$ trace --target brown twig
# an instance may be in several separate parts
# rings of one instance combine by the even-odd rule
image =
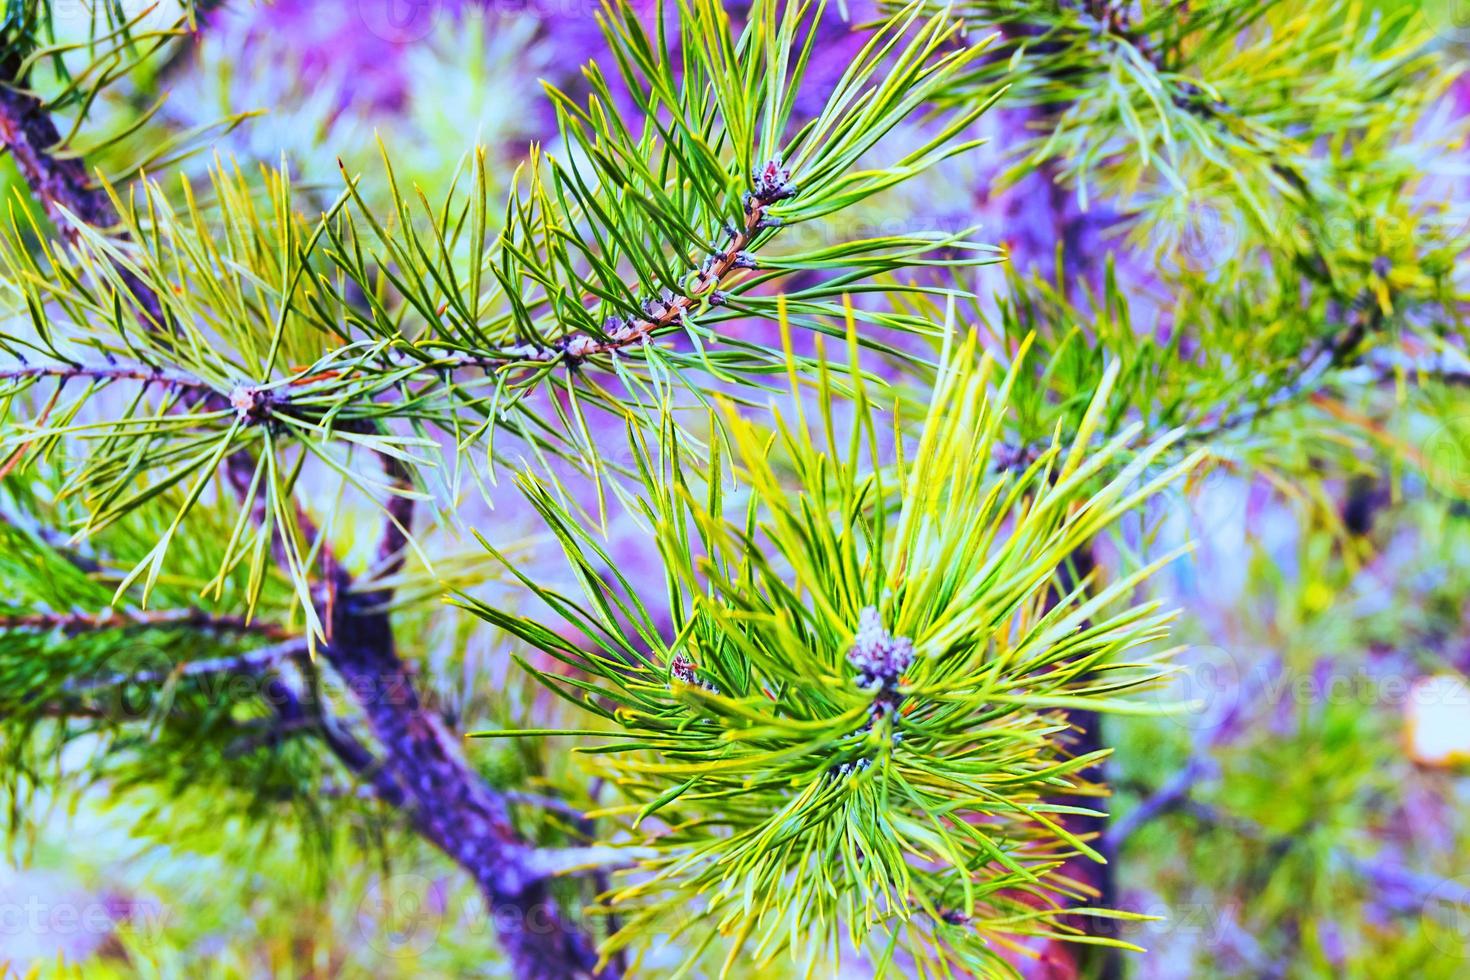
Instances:
[[[0,367],[0,379],[19,380],[54,378],[64,382],[73,379],[85,379],[102,382],[117,381],[135,381],[150,385],[156,384],[169,388],[214,392],[214,388],[207,382],[189,373],[155,366],[110,361],[105,363],[45,364],[23,364],[14,366]]]

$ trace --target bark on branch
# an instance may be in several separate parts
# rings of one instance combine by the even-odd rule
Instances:
[[[24,87],[29,79],[19,76],[22,66],[19,58],[13,57],[0,64],[0,152],[9,151],[26,181],[60,234],[72,243],[79,236],[73,218],[102,231],[114,228],[120,220],[109,196],[92,182],[82,157],[56,155],[63,139],[43,102]],[[128,270],[118,267],[118,273],[147,316],[160,328],[165,322],[157,296]]]
[[[420,833],[472,876],[492,908],[518,910],[517,916],[497,916],[501,942],[517,976],[527,978],[612,977],[613,970],[597,971],[597,955],[589,939],[562,914],[534,850],[516,837],[506,799],[489,787],[465,760],[458,741],[435,713],[421,701],[411,674],[396,653],[389,615],[383,609],[387,597],[379,592],[354,593],[340,580],[325,658],[353,693],[382,753],[376,765],[403,791],[410,816]]]

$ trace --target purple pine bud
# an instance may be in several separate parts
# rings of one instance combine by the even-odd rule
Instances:
[[[884,630],[878,610],[872,606],[861,611],[858,628],[846,659],[857,670],[857,684],[864,689],[875,689],[879,692],[875,697],[875,713],[887,713],[896,707],[896,699],[891,696],[901,677],[913,662],[913,643],[908,637],[893,637]]]
[[[734,262],[734,267],[745,269],[758,269],[758,264],[756,258],[750,253],[746,251],[741,251],[736,254]]]
[[[762,167],[755,170],[752,174],[752,182],[755,196],[763,203],[770,203],[794,196],[796,190],[790,180],[790,171],[782,165],[781,159],[778,155]]]

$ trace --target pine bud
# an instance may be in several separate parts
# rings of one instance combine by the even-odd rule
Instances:
[[[260,424],[269,420],[277,400],[270,390],[255,386],[242,384],[237,386],[230,392],[229,399],[237,413],[237,417],[243,424],[250,425]]]
[[[762,167],[756,169],[752,174],[753,194],[763,203],[770,203],[794,196],[796,189],[790,180],[791,175],[789,170],[783,167],[781,159],[778,155]]]
[[[861,688],[887,692],[895,690],[902,675],[911,665],[913,660],[913,642],[907,637],[893,637],[884,630],[878,610],[874,607],[867,607],[860,613],[859,626],[846,660],[858,671],[857,683]]]

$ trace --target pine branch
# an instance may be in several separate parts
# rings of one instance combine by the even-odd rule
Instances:
[[[434,357],[428,364],[420,358],[390,351],[383,360],[386,367],[424,370],[441,383],[446,373],[459,369],[492,370],[498,365],[559,361],[571,367],[646,341],[657,332],[686,325],[686,317],[706,304],[720,305],[724,300],[718,287],[736,270],[758,268],[757,260],[745,249],[759,231],[780,225],[765,215],[767,207],[793,196],[797,192],[777,160],[753,177],[754,190],[746,195],[744,227],[729,229],[729,243],[689,276],[693,284],[687,294],[649,300],[644,305],[645,317],[609,317],[601,337],[581,332],[567,334],[549,346],[523,344]],[[0,368],[0,379],[85,378],[100,381],[130,380],[199,392],[213,407],[221,404],[220,392],[206,380],[181,370],[119,362],[113,357],[105,364],[22,365]],[[283,390],[273,386],[241,384],[227,395],[240,420],[250,425],[262,425],[283,416],[308,420],[311,416],[290,410],[292,392],[329,378],[340,379],[345,372],[316,372],[293,379]],[[338,427],[342,432],[369,433],[376,428],[361,420],[352,420]],[[401,461],[395,461],[390,474],[396,484],[406,485],[408,474]],[[116,219],[105,196],[97,206]],[[402,541],[386,553],[397,553]],[[64,162],[77,164],[77,157]]]
[[[1244,410],[1223,415],[1214,422],[1192,429],[1188,435],[1188,441],[1195,445],[1206,443],[1228,432],[1250,426],[1276,410],[1296,404],[1317,389],[1330,373],[1348,366],[1365,338],[1380,331],[1385,319],[1381,309],[1375,305],[1369,313],[1333,334],[1321,338],[1307,350],[1297,377],[1273,391],[1262,401]]]
[[[744,227],[729,230],[729,243],[690,274],[691,286],[687,294],[646,301],[644,317],[609,317],[601,337],[581,332],[568,334],[549,346],[523,344],[436,357],[426,365],[420,358],[390,351],[384,359],[385,367],[422,369],[441,384],[446,373],[459,369],[492,370],[498,365],[561,362],[572,367],[646,341],[659,331],[686,327],[686,317],[707,304],[720,305],[724,300],[719,287],[736,270],[758,268],[758,262],[746,249],[758,232],[780,224],[766,217],[766,208],[795,195],[796,190],[778,161],[767,165],[753,177],[753,190],[746,195]],[[183,371],[119,362],[114,358],[103,364],[24,365],[0,368],[0,379],[85,378],[101,381],[129,380],[198,392],[214,408],[222,403],[221,393],[206,380]],[[328,378],[341,379],[344,372],[314,373],[293,379],[286,387],[240,384],[226,396],[240,420],[248,425],[264,425],[282,416],[309,421],[313,416],[292,410],[292,394]],[[411,482],[404,462],[385,456],[393,483],[404,488]],[[342,433],[374,433],[377,427],[364,420],[348,420],[337,427]],[[405,542],[385,540],[383,556],[397,553]],[[411,514],[411,502],[398,495],[394,500]],[[401,512],[389,526],[408,526]],[[339,412],[342,405],[333,405],[325,411]]]
[[[517,976],[532,978],[612,977],[610,969],[597,969],[598,956],[588,940],[560,912],[546,882],[546,869],[536,864],[536,851],[516,838],[505,798],[485,784],[464,759],[458,744],[438,716],[420,701],[413,678],[397,655],[383,594],[354,592],[341,569],[328,568],[336,580],[331,639],[321,653],[345,682],[366,718],[382,754],[377,764],[383,776],[402,788],[410,816],[422,834],[470,874],[493,906],[535,910],[546,929],[536,936],[512,924],[499,935]]]
[[[1386,13],[1373,30],[1362,30],[1360,7],[1335,3],[1312,18],[1286,12],[1277,20],[1270,4],[1249,0],[1210,5],[1138,5],[1109,0],[1007,3],[967,0],[958,9],[975,25],[999,24],[1008,42],[955,89],[970,98],[1020,74],[1006,100],[1054,110],[1018,171],[1056,161],[1064,162],[1085,207],[1091,182],[1106,184],[1122,207],[1141,200],[1136,225],[1155,238],[1160,220],[1191,215],[1195,203],[1212,209],[1219,200],[1255,227],[1270,262],[1284,260],[1344,302],[1356,302],[1360,279],[1402,250],[1402,236],[1383,235],[1384,228],[1421,227],[1434,211],[1402,186],[1415,175],[1401,167],[1359,171],[1353,162],[1370,147],[1382,154],[1416,128],[1412,116],[1448,78],[1433,75],[1435,38],[1409,10]],[[1452,263],[1460,247],[1445,252],[1436,241],[1415,241],[1425,266]],[[1243,65],[1269,65],[1280,82],[1264,88],[1249,85]],[[1341,143],[1349,132],[1358,151],[1321,145]],[[1360,211],[1361,204],[1376,205],[1377,214]]]
[[[1100,759],[1056,736],[1079,706],[1121,711],[1130,681],[1115,670],[1104,683],[1091,675],[1118,651],[1161,635],[1165,618],[1154,607],[1107,613],[1143,572],[1086,595],[1074,589],[1046,610],[1044,594],[1058,567],[1125,509],[1186,471],[1193,461],[1144,482],[1135,477],[1166,449],[1166,439],[1096,498],[1084,501],[1078,487],[1120,448],[1051,447],[1047,459],[1061,470],[1054,482],[1037,466],[1015,481],[986,474],[986,459],[1007,414],[987,393],[1011,391],[1023,366],[995,378],[973,335],[952,344],[915,451],[884,467],[864,458],[863,446],[887,445],[861,392],[850,444],[832,434],[833,391],[823,384],[811,416],[771,409],[769,425],[731,409],[723,415],[732,458],[710,462],[715,473],[737,472],[750,497],[730,508],[681,457],[672,428],[654,451],[634,437],[632,448],[645,481],[638,505],[655,530],[664,565],[672,630],[655,622],[640,583],[628,581],[590,529],[529,475],[523,481],[533,504],[563,544],[586,599],[523,582],[587,639],[582,645],[545,626],[462,595],[464,606],[572,669],[534,672],[549,688],[603,720],[614,743],[588,756],[628,799],[613,811],[633,820],[635,843],[660,852],[613,888],[612,909],[628,911],[627,924],[604,948],[622,949],[668,920],[691,930],[692,958],[714,931],[739,937],[729,953],[761,964],[844,940],[886,957],[900,947],[938,973],[962,967],[978,974],[994,951],[987,938],[1040,911],[1061,932],[1088,941],[1064,914],[1082,891],[1060,868],[1069,857],[1101,858],[1086,839],[1053,818],[1060,795],[1072,798],[1060,812],[1082,813],[1098,789],[1084,771]],[[687,923],[688,903],[711,898],[703,922]],[[792,403],[803,404],[802,379],[788,361]],[[1109,400],[1106,382],[1093,398],[1093,418]],[[992,793],[976,783],[982,768],[1001,786]],[[804,887],[812,874],[824,875],[823,890]],[[740,902],[751,891],[763,896],[757,907]]]
[[[76,155],[58,156],[54,152],[62,146],[62,138],[43,102],[24,88],[28,80],[19,76],[22,66],[20,59],[13,57],[0,65],[0,152],[9,151],[23,176],[59,232],[73,243],[79,235],[72,218],[94,227],[107,230],[117,224],[117,215],[106,193],[93,185],[83,160]]]
[[[306,655],[310,649],[306,638],[294,638],[242,654],[184,662],[169,670],[151,670],[132,673],[119,673],[69,682],[64,689],[70,693],[83,693],[107,688],[153,686],[216,674],[256,674],[273,667],[285,659]]]
[[[53,631],[70,634],[122,629],[141,629],[181,627],[219,632],[251,633],[275,639],[284,639],[290,636],[289,631],[277,625],[248,619],[240,616],[222,616],[195,609],[146,610],[109,608],[94,614],[80,612],[58,613],[42,612],[13,615],[0,615],[0,631],[17,630]]]
[[[1449,353],[1430,358],[1409,358],[1391,353],[1367,352],[1362,363],[1354,359],[1365,337],[1381,330],[1382,314],[1375,308],[1365,321],[1357,322],[1321,339],[1307,349],[1295,377],[1274,389],[1262,401],[1237,411],[1222,412],[1189,426],[1176,446],[1182,452],[1211,443],[1239,430],[1247,429],[1278,412],[1295,407],[1333,383],[1351,384],[1366,381],[1377,384],[1396,378],[1400,370],[1412,381],[1433,381],[1453,385],[1470,384],[1470,368],[1462,358]],[[1023,470],[1039,460],[1049,443],[1041,439],[1028,443],[1001,442],[996,447],[993,464],[997,470]]]
[[[85,379],[102,382],[115,381],[138,381],[146,385],[157,384],[168,388],[212,392],[213,388],[200,378],[183,371],[148,365],[121,363],[114,359],[102,364],[26,364],[0,368],[0,379],[15,380],[27,380],[49,378],[59,379],[64,382],[74,379]]]
[[[487,348],[434,360],[433,368],[436,372],[459,367],[490,369],[499,364],[560,362],[575,368],[590,359],[611,354],[642,343],[664,330],[688,327],[685,319],[706,305],[721,306],[728,300],[719,287],[736,271],[759,269],[758,259],[747,250],[759,232],[780,226],[780,220],[766,217],[766,208],[796,195],[797,189],[777,158],[752,175],[753,189],[745,194],[743,227],[727,227],[728,243],[681,279],[691,283],[686,294],[669,293],[643,301],[643,316],[610,316],[603,322],[600,336],[583,331],[568,333],[547,346],[536,343]],[[401,354],[395,363],[408,363]]]
[[[382,608],[388,593],[352,594],[350,581],[332,559],[330,542],[321,541],[322,556],[330,583],[327,659],[348,684],[384,753],[381,760],[331,719],[317,718],[317,729],[328,748],[351,771],[367,779],[383,802],[405,809],[420,832],[468,871],[495,907],[513,904],[537,915],[550,931],[534,934],[514,925],[502,932],[502,940],[519,977],[611,977],[612,970],[599,970],[592,944],[562,917],[545,880],[549,866],[515,837],[504,800],[486,786],[463,759],[442,722],[417,699],[413,679],[394,651],[391,624]],[[117,224],[117,216],[105,194],[89,187],[81,160],[50,155],[60,137],[38,99],[7,89],[0,96],[0,132],[57,225],[75,243],[82,235],[69,216],[100,230]],[[204,380],[181,371],[110,363],[103,365],[25,365],[0,371],[0,377],[21,380],[45,378],[143,382],[189,391],[212,412],[227,404],[246,426],[274,422],[284,402],[262,387],[239,385],[226,396]],[[305,708],[272,669],[283,659],[307,652],[309,640],[295,639],[240,655],[192,662],[172,670],[117,674],[68,684],[64,690],[73,694],[122,685],[152,685],[221,672],[265,675],[265,691],[285,725],[304,724]],[[401,564],[412,515],[412,500],[396,495],[391,502],[379,552],[390,573]],[[156,294],[124,266],[111,264],[155,330],[166,325]],[[249,453],[228,453],[225,471],[242,497],[256,466]],[[99,617],[33,618],[16,626],[82,629],[103,625]],[[393,484],[407,490],[411,476],[402,462],[380,453]],[[623,342],[630,343],[685,308],[682,303],[651,317]],[[717,280],[743,260],[738,249],[710,268]],[[584,342],[563,348],[568,359],[592,355]],[[344,431],[373,432],[376,424],[347,421]],[[315,530],[298,510],[298,528],[315,538]],[[257,497],[256,520],[265,519],[262,499]],[[178,626],[190,617],[180,615],[169,623]]]
[[[688,328],[688,317],[702,309],[721,306],[728,300],[720,288],[736,271],[759,269],[758,259],[747,250],[760,232],[780,227],[780,220],[767,216],[767,209],[798,194],[789,174],[775,159],[752,175],[752,188],[744,197],[744,225],[727,229],[728,243],[685,277],[688,291],[645,300],[642,316],[609,316],[598,335],[575,330],[546,345],[537,343],[479,347],[473,352],[446,352],[426,359],[420,351],[385,350],[376,367],[397,372],[396,384],[405,381],[403,370],[428,376],[437,386],[458,370],[493,371],[500,367],[560,363],[572,368],[644,343],[665,330]],[[365,375],[371,364],[364,362],[357,368],[307,371],[281,385],[240,383],[225,397],[246,425],[264,425],[279,417],[313,422],[319,414],[336,414],[353,403],[326,405],[317,413],[294,409],[291,403],[324,382],[341,382]],[[225,399],[209,381],[183,371],[110,361],[105,364],[34,365],[0,368],[0,377],[13,379],[82,377],[97,380],[134,380],[196,391],[207,397],[210,408],[218,408]],[[367,420],[351,419],[337,425],[337,431],[362,434],[377,431]],[[360,405],[374,404],[381,411],[381,403],[372,400],[376,392],[370,389],[360,395]],[[407,475],[400,463],[393,482],[402,483]],[[335,352],[322,356],[323,364],[339,360]]]
[[[60,234],[74,245],[80,237],[77,222],[98,229],[113,229],[120,221],[108,195],[90,180],[82,156],[56,154],[64,143],[45,103],[25,89],[28,79],[20,75],[24,62],[14,55],[0,63],[0,153],[8,150],[32,190]],[[157,296],[130,270],[119,267],[117,272],[126,289],[155,326],[165,323]]]
[[[275,546],[311,621],[310,585],[292,543],[312,536],[294,508],[266,506],[291,495],[292,449],[324,459],[374,497],[384,485],[341,463],[344,444],[399,458],[387,481],[391,520],[380,550],[402,553],[410,486],[434,431],[453,435],[460,452],[480,441],[494,466],[496,431],[507,431],[540,457],[560,456],[600,478],[608,464],[590,440],[589,409],[624,420],[640,417],[676,383],[704,400],[709,383],[759,383],[782,354],[718,326],[740,316],[772,320],[784,302],[791,323],[824,333],[842,310],[834,301],[855,290],[903,290],[886,279],[903,269],[979,264],[989,253],[960,232],[888,235],[754,258],[780,226],[813,221],[888,189],[979,142],[961,135],[988,105],[941,111],[921,145],[901,147],[888,167],[868,163],[879,142],[976,56],[974,49],[945,50],[958,25],[913,7],[876,30],[817,118],[795,125],[791,94],[800,84],[811,49],[800,42],[815,12],[798,4],[760,3],[737,29],[717,2],[695,0],[685,10],[678,56],[663,35],[651,39],[621,3],[622,22],[608,28],[626,87],[648,120],[641,134],[613,111],[617,100],[592,68],[586,105],[549,89],[566,142],[590,161],[583,171],[535,151],[495,235],[483,152],[475,155],[470,193],[454,187],[416,218],[384,159],[394,213],[375,214],[351,176],[344,194],[315,222],[296,214],[286,174],[266,174],[267,189],[284,221],[267,225],[252,202],[257,193],[236,173],[215,173],[211,218],[193,221],[194,205],[170,201],[154,183],[122,217],[124,237],[83,230],[74,249],[30,251],[31,230],[13,227],[1,252],[44,341],[95,347],[121,328],[126,346],[197,380],[173,408],[204,410],[159,421],[142,401],[123,420],[43,430],[51,452],[72,434],[104,447],[66,490],[89,505],[85,534],[107,527],[144,498],[134,485],[141,472],[169,485],[203,486],[220,464]],[[166,313],[129,312],[123,271],[138,272]],[[933,332],[921,317],[863,309],[854,315],[885,330]],[[274,244],[218,262],[228,229],[242,229]],[[574,394],[548,416],[529,395],[562,382]],[[122,583],[155,581],[170,540]],[[758,290],[798,273],[807,278],[782,301]],[[687,349],[648,341],[676,329],[688,337]],[[101,280],[101,294],[57,284]],[[891,355],[886,343],[864,333],[859,343]],[[591,361],[607,374],[572,377]],[[184,511],[203,497],[186,493]]]

